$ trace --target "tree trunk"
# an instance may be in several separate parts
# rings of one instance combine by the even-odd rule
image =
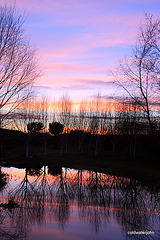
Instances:
[[[62,133],[61,138],[61,147],[60,154],[62,157],[63,151],[64,139],[64,135]]]
[[[113,141],[112,146],[112,150],[114,154],[115,152],[115,141]]]
[[[66,142],[65,146],[66,144],[66,153],[68,153],[68,143]]]
[[[29,142],[27,140],[26,145],[26,157],[30,156],[29,155]]]
[[[83,152],[83,133],[79,133],[79,147],[78,148],[81,153]]]
[[[95,152],[95,156],[99,155],[98,154],[98,136],[96,134],[96,139]]]
[[[48,143],[44,142],[44,154],[46,157],[47,153],[47,144]]]
[[[42,141],[43,141],[44,147],[44,153],[43,153],[46,157],[47,153],[47,148],[48,136],[47,137],[46,133],[44,133]]]
[[[0,157],[3,158],[4,153],[3,150],[3,139],[0,143],[1,144],[0,148],[1,150],[0,154],[1,153]]]

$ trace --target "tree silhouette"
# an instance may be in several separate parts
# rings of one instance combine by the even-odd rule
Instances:
[[[35,49],[31,46],[28,38],[25,33],[25,27],[24,25],[25,21],[24,16],[18,13],[15,6],[0,6],[0,111],[5,107],[6,113],[1,117],[3,118],[11,112],[25,100],[31,96],[31,85],[35,79],[38,75],[36,68],[36,64]],[[26,91],[27,87],[30,90]]]
[[[39,122],[32,122],[27,124],[27,129],[30,134],[34,134],[38,133],[43,130],[43,123]]]
[[[49,132],[54,135],[56,136],[61,133],[63,132],[63,124],[62,124],[58,122],[53,122],[49,124]]]
[[[160,144],[159,140],[156,135],[157,135],[156,130],[152,121],[152,110],[156,103],[156,98],[159,98],[159,87],[160,83],[159,78],[160,67],[159,63],[160,55],[160,19],[157,19],[150,15],[146,15],[144,24],[140,25],[135,45],[131,49],[130,57],[128,57],[119,64],[118,72],[121,74],[115,78],[114,83],[123,88],[131,98],[134,103],[141,107],[142,110],[146,113],[146,117],[148,121],[151,131],[158,143]]]

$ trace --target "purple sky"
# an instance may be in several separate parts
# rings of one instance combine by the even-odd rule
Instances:
[[[111,86],[107,86],[106,82],[110,80],[110,70],[114,71],[118,61],[122,60],[136,40],[136,36],[140,22],[143,22],[145,12],[158,16],[160,15],[160,0],[16,0],[16,4],[20,12],[25,12],[27,17],[26,22],[26,30],[31,39],[31,43],[37,47],[37,53],[40,58],[39,65],[44,74],[36,81],[35,86],[36,91],[43,95],[49,96],[56,99],[67,93],[74,100],[84,99],[98,93],[105,95],[111,94],[116,95],[115,91]],[[14,3],[14,0],[0,0],[1,4],[5,4]]]

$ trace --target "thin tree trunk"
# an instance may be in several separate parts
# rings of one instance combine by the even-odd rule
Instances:
[[[47,153],[47,144],[45,140],[44,145],[44,154],[46,157]]]
[[[112,146],[112,150],[114,154],[115,152],[115,144],[116,146],[115,141],[113,141]]]
[[[66,141],[66,153],[68,153],[68,143]]]
[[[61,138],[61,147],[60,154],[62,157],[63,151],[64,139],[64,135],[62,133]]]
[[[98,154],[98,150],[99,140],[99,135],[96,135],[96,141],[95,152],[95,156],[99,155]]]
[[[26,157],[30,156],[29,155],[29,142],[27,140],[26,145]]]
[[[2,159],[4,154],[3,149],[3,141],[1,141],[0,144],[1,144],[0,149],[1,147],[1,157]]]

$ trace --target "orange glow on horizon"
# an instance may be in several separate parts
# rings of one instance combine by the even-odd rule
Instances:
[[[98,100],[94,99],[96,100],[75,101],[69,100],[60,100],[56,101],[44,100],[33,100],[24,102],[18,109],[19,110],[24,110],[43,111],[58,113],[62,113],[62,110],[72,113],[88,113],[90,112],[105,113],[109,112],[126,111],[126,110],[133,111],[135,106],[126,104],[115,99],[105,100]]]

